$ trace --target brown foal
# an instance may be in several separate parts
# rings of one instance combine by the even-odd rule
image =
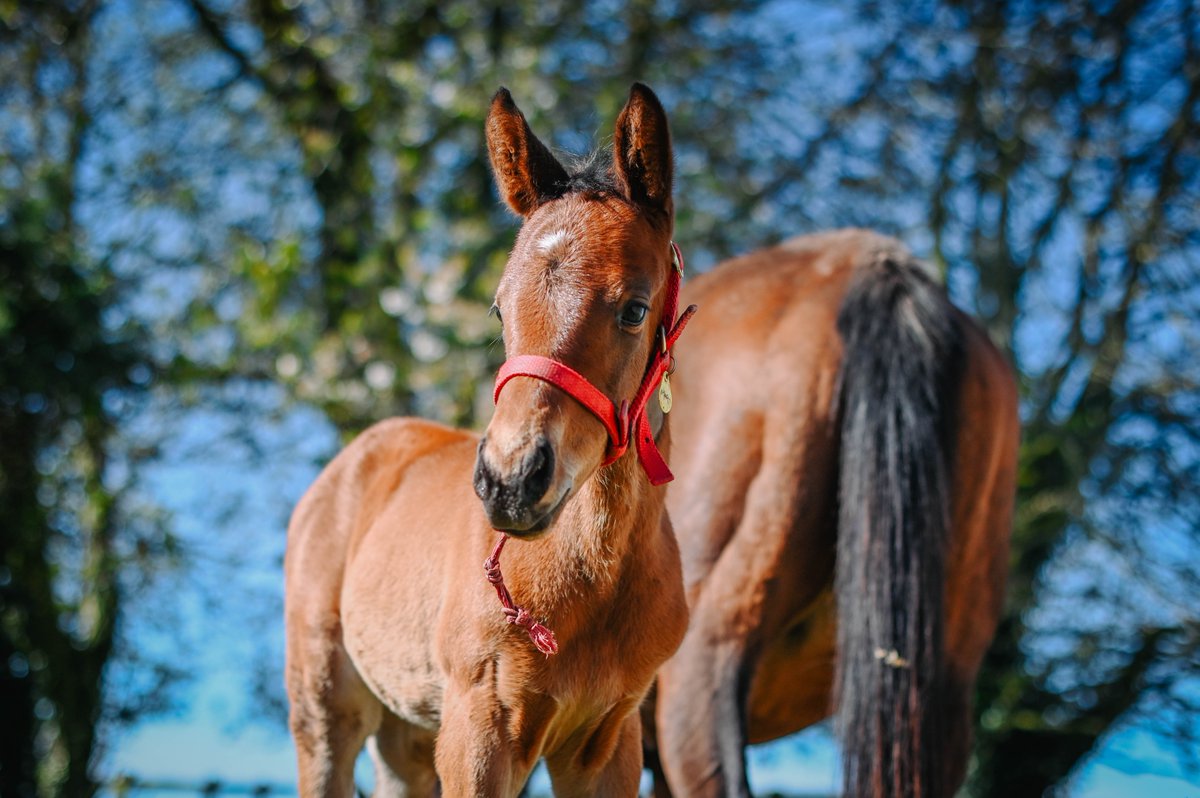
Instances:
[[[614,447],[603,423],[578,400],[554,383],[519,375],[505,383],[484,437],[417,419],[386,420],[363,433],[331,462],[298,505],[289,529],[286,569],[287,681],[302,796],[351,796],[355,756],[366,743],[377,767],[377,795],[515,796],[542,757],[559,796],[635,796],[642,766],[642,735],[637,710],[659,667],[683,638],[687,618],[678,551],[664,507],[664,489],[651,485],[635,447],[605,466]],[[671,145],[664,111],[650,89],[636,84],[616,123],[612,164],[570,175],[532,133],[506,90],[495,95],[486,124],[488,151],[502,197],[524,221],[496,293],[506,353],[555,361],[573,370],[619,406],[635,395],[661,351],[672,266]],[[504,578],[515,602],[553,629],[559,653],[548,657],[537,651],[524,629],[509,623],[481,567],[497,540],[497,529],[515,538],[504,551]],[[667,448],[667,418],[652,400],[645,429]]]

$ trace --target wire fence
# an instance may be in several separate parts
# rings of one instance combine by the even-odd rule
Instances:
[[[251,796],[255,798],[267,798],[273,796],[297,796],[295,784],[261,782],[257,783],[242,783],[217,780],[193,781],[166,779],[144,779],[129,775],[121,775],[107,783],[101,793],[104,798],[176,798],[180,796],[195,796],[199,798],[216,798],[220,796]]]
[[[217,780],[197,781],[166,779],[144,779],[130,775],[121,775],[108,782],[101,791],[101,798],[177,798],[181,796],[192,796],[196,798],[222,798],[226,796],[251,796],[255,798],[267,798],[271,796],[298,796],[295,784],[262,782],[256,783],[243,783]],[[833,794],[819,793],[783,793],[774,792],[764,794],[762,798],[836,798]],[[522,795],[526,798],[551,798],[540,793],[526,791]],[[367,798],[368,794],[359,788],[358,795]]]

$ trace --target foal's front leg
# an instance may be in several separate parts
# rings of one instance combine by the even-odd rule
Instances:
[[[447,687],[443,697],[442,720],[435,747],[435,763],[444,798],[516,798],[533,767],[516,761],[518,753],[513,745],[504,722],[504,709],[491,687],[473,686],[465,690]]]
[[[609,714],[582,746],[547,757],[547,768],[551,777],[554,793],[557,798],[631,798],[637,796],[642,770],[642,730],[640,715],[626,706],[621,706]]]

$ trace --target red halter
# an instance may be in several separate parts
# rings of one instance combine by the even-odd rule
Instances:
[[[673,267],[670,271],[659,333],[659,345],[651,356],[641,384],[632,400],[624,400],[619,407],[604,393],[571,367],[547,357],[536,355],[520,355],[509,359],[501,366],[495,382],[494,401],[498,401],[502,389],[513,377],[529,377],[545,381],[568,393],[602,422],[608,431],[609,445],[603,467],[613,463],[624,454],[633,442],[642,466],[652,485],[662,485],[674,479],[656,444],[645,409],[649,399],[672,367],[671,349],[696,310],[696,305],[691,305],[675,320],[683,272],[683,258],[678,246],[672,241]]]
[[[635,446],[639,460],[651,483],[657,486],[671,481],[674,477],[657,447],[645,409],[650,396],[672,368],[671,349],[697,308],[692,304],[675,320],[683,272],[683,258],[678,246],[671,242],[673,266],[670,272],[658,338],[659,345],[648,362],[642,383],[632,399],[622,401],[620,408],[605,394],[574,369],[550,358],[538,355],[520,355],[507,360],[498,371],[494,391],[494,401],[498,400],[503,387],[514,377],[530,377],[548,382],[569,394],[599,419],[609,432],[609,445],[603,467],[613,463],[627,451],[636,428]],[[484,567],[488,580],[494,586],[508,623],[524,627],[536,648],[547,656],[557,653],[558,645],[553,632],[515,603],[504,582],[498,560],[508,536],[502,533]]]

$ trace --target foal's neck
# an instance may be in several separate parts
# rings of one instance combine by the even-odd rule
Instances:
[[[654,488],[649,482],[633,449],[618,461],[592,475],[564,511],[557,537],[559,545],[558,555],[571,570],[599,587],[617,582],[628,561],[638,558],[638,550],[659,530],[664,509],[664,491]],[[664,454],[669,450],[666,425],[658,436]]]

